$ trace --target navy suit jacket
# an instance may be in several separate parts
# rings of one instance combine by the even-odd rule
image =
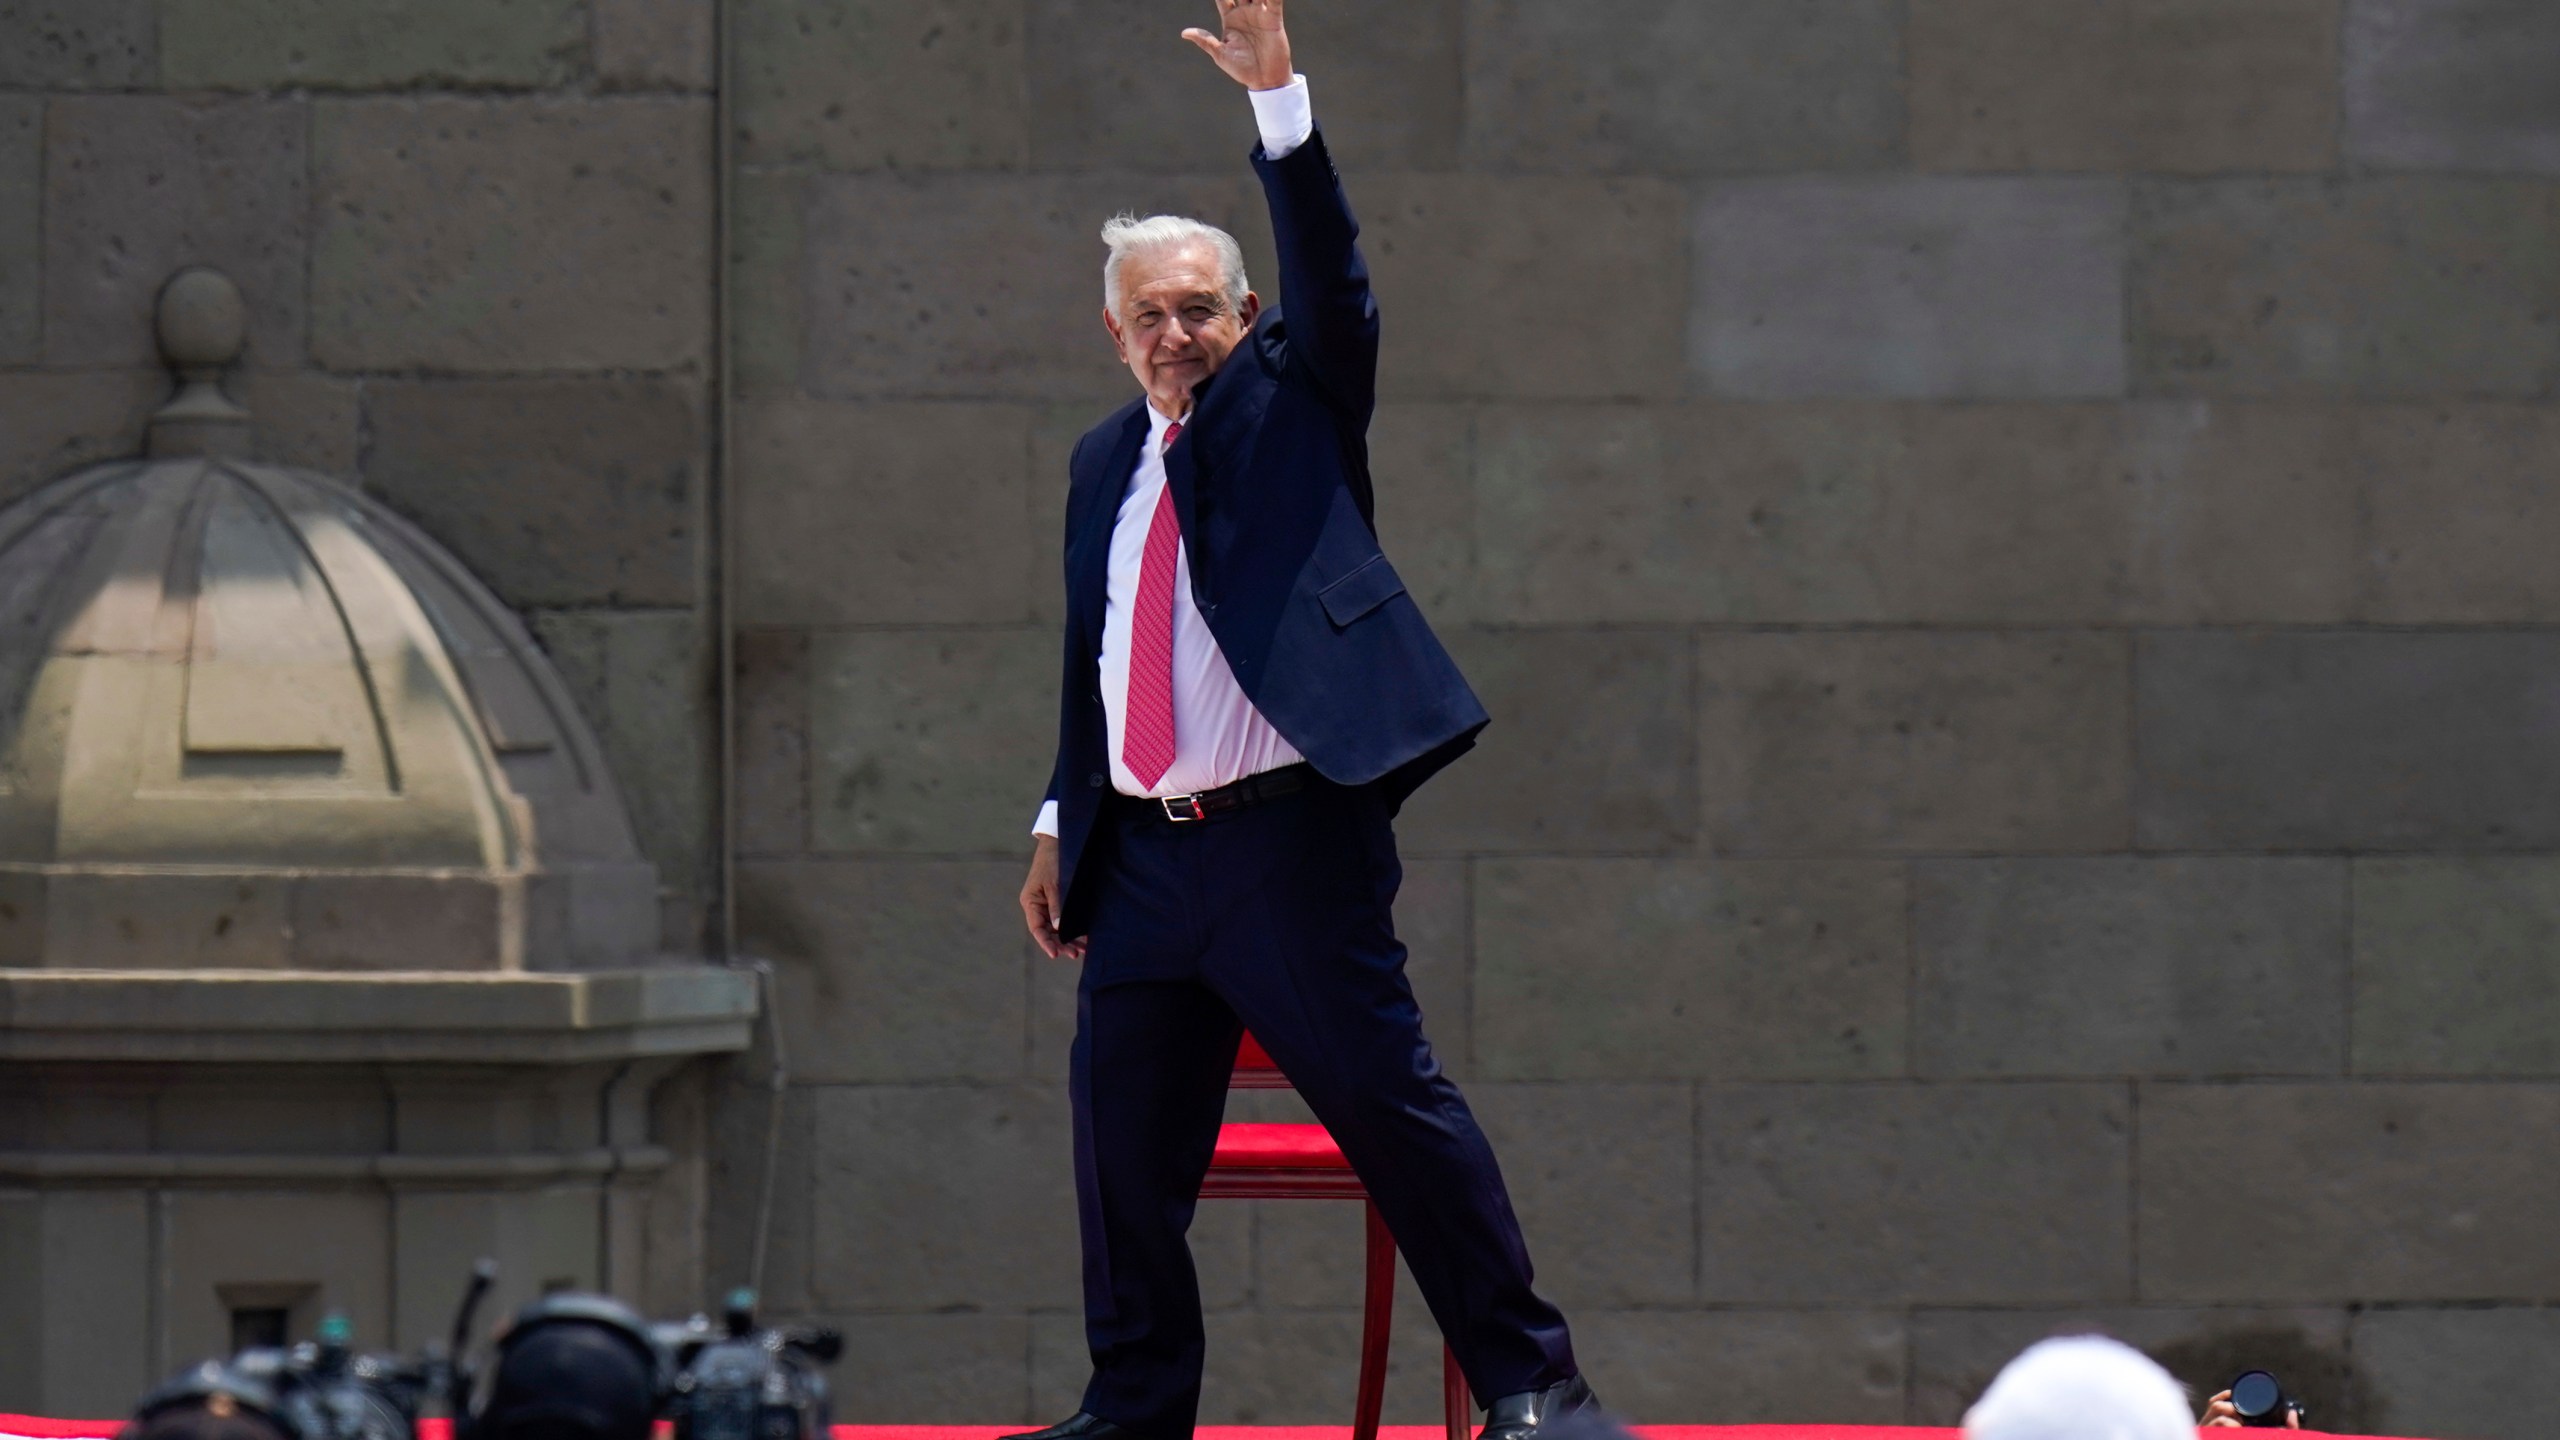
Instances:
[[[1373,410],[1380,324],[1354,222],[1320,132],[1278,160],[1252,153],[1271,210],[1286,317],[1273,305],[1217,372],[1194,391],[1194,409],[1166,458],[1167,485],[1187,548],[1195,601],[1242,689],[1259,711],[1324,777],[1343,784],[1378,784],[1393,807],[1472,744],[1488,717],[1381,551],[1374,527],[1366,432]],[[1066,613],[1059,745],[1048,798],[1058,801],[1063,934],[1084,934],[1091,887],[1077,881],[1110,781],[1099,666],[1111,531],[1149,426],[1142,396],[1086,433],[1072,452],[1065,532]]]

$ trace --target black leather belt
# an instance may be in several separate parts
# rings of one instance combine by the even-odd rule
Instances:
[[[1153,810],[1159,807],[1165,820],[1181,823],[1201,821],[1309,788],[1316,776],[1311,765],[1301,762],[1250,776],[1225,786],[1185,795],[1135,799],[1135,803]]]

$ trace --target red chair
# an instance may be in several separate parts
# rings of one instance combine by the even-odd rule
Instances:
[[[1230,1123],[1222,1124],[1201,1198],[1346,1198],[1362,1200],[1366,1210],[1365,1279],[1362,1340],[1353,1440],[1375,1440],[1382,1412],[1395,1288],[1395,1246],[1387,1226],[1334,1139],[1321,1124]],[[1230,1081],[1230,1089],[1290,1089],[1290,1083],[1251,1033],[1244,1034]],[[1453,1353],[1444,1346],[1444,1411],[1447,1440],[1468,1440],[1472,1411],[1467,1386]]]

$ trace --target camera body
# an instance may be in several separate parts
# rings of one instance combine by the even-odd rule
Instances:
[[[286,1440],[413,1440],[421,1402],[438,1377],[435,1356],[412,1365],[393,1355],[360,1354],[349,1349],[347,1321],[334,1315],[323,1322],[319,1339],[284,1348],[254,1347],[223,1360],[206,1360],[145,1395],[125,1433],[129,1440],[206,1436],[270,1431]]]
[[[697,1318],[673,1336],[678,1373],[666,1407],[677,1440],[826,1440],[831,1417],[829,1392],[823,1369],[841,1355],[841,1338],[835,1331],[814,1327],[759,1329],[754,1321],[752,1292],[733,1292],[724,1311],[722,1333],[714,1338]]]

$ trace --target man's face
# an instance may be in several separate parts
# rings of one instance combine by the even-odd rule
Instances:
[[[1120,355],[1158,410],[1176,418],[1187,413],[1193,388],[1218,370],[1251,327],[1259,307],[1258,298],[1248,292],[1241,307],[1231,306],[1224,295],[1217,252],[1205,243],[1127,255],[1119,270],[1120,302],[1116,314],[1107,309],[1103,317]]]

